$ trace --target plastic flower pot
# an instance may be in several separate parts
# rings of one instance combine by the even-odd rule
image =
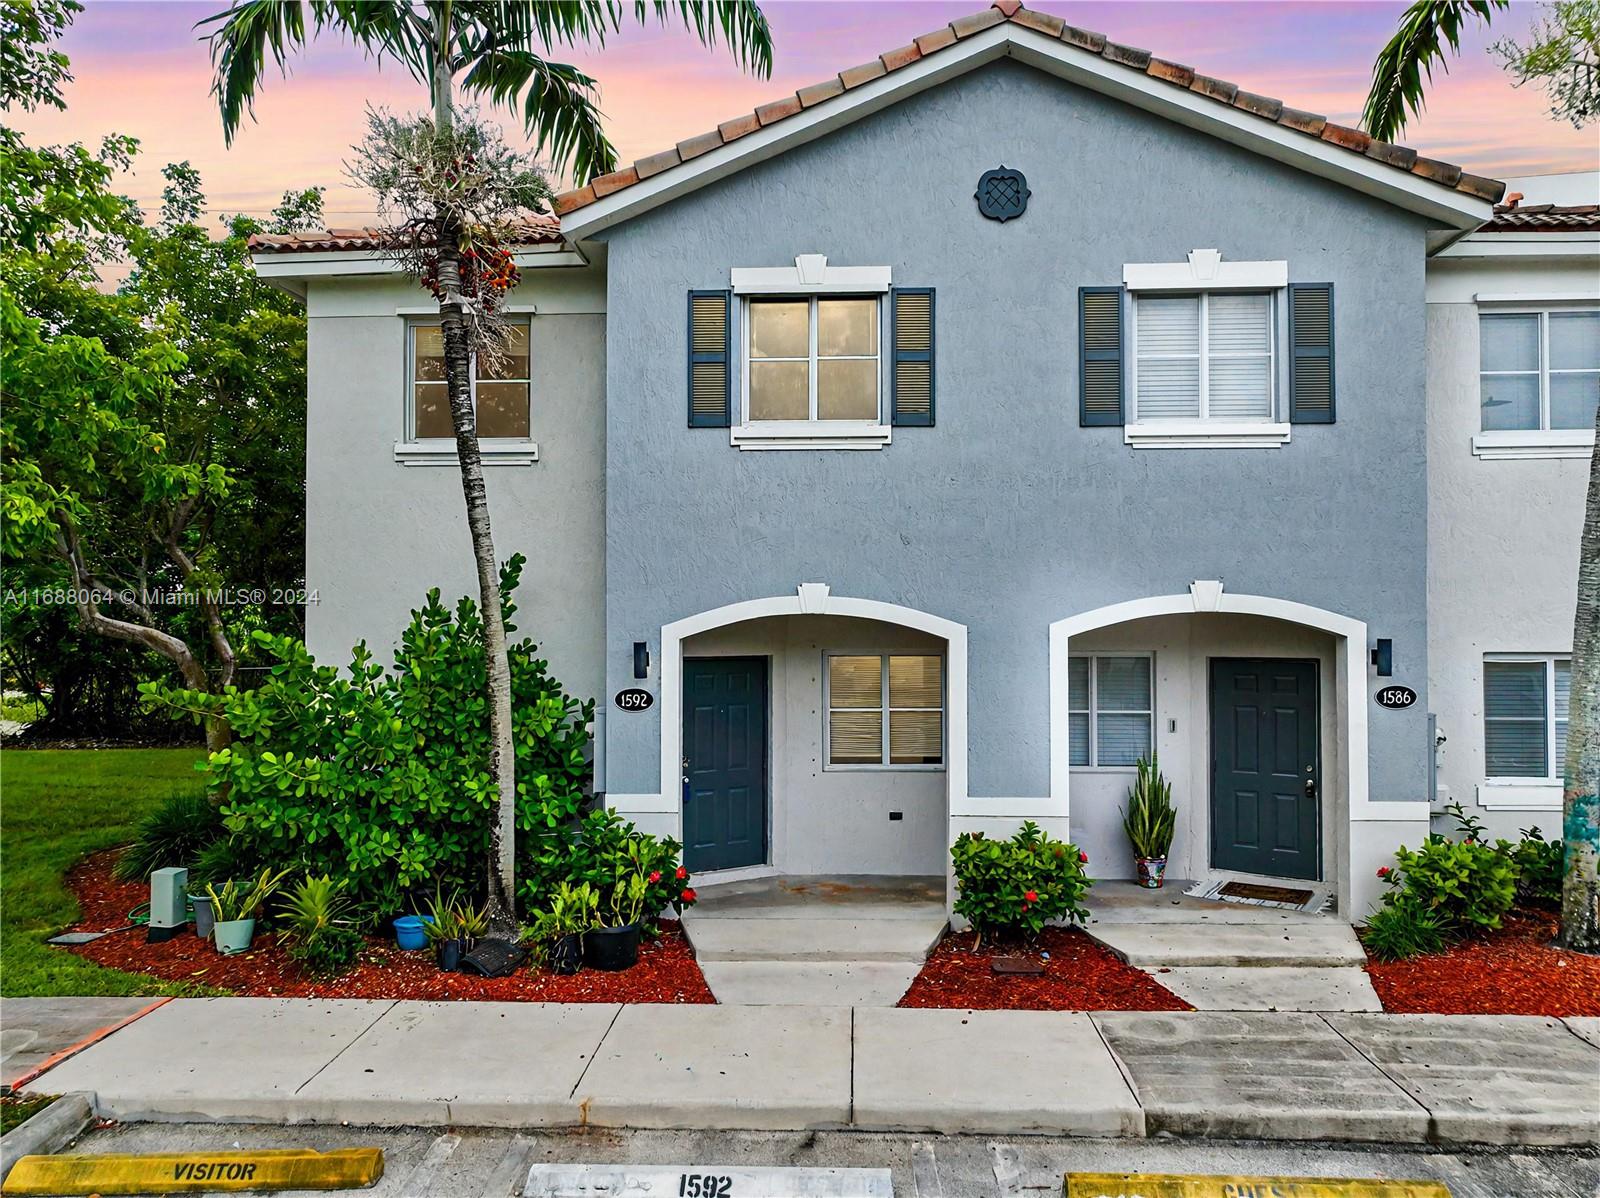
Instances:
[[[188,896],[193,909],[195,934],[202,939],[211,939],[215,921],[213,907],[209,896],[192,894]]]
[[[557,975],[570,976],[579,972],[583,961],[582,937],[577,934],[570,934],[561,937],[554,942],[549,950],[547,962],[551,971]]]
[[[423,925],[432,920],[427,916],[408,915],[395,918],[393,922],[396,938],[397,947],[402,950],[419,950],[427,947],[428,939]]]
[[[436,942],[436,959],[439,967],[442,971],[451,972],[458,970],[461,957],[466,948],[463,939],[456,938]]]
[[[251,943],[256,922],[254,918],[215,922],[213,928],[214,943],[218,951],[224,955],[232,955],[246,951]]]
[[[584,937],[583,952],[583,963],[588,967],[603,971],[623,971],[637,963],[640,938],[640,929],[637,923],[621,927],[590,930]]]
[[[1167,857],[1150,858],[1136,857],[1137,878],[1140,886],[1151,889],[1162,888],[1167,862]]]

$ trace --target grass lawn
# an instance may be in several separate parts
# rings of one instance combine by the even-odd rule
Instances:
[[[43,940],[74,922],[79,911],[63,880],[65,872],[85,854],[130,842],[135,824],[176,789],[200,789],[200,779],[193,767],[202,749],[5,750],[0,753],[0,965],[0,996],[200,994],[194,987],[100,967],[75,955],[43,944]]]

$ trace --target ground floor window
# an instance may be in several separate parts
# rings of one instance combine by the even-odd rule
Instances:
[[[1533,780],[1560,779],[1564,766],[1570,684],[1570,659],[1564,656],[1504,656],[1489,657],[1484,664],[1485,755],[1487,777]]]
[[[1073,655],[1069,660],[1069,763],[1076,767],[1129,767],[1151,753],[1153,712],[1152,661],[1150,655]]]
[[[943,657],[932,655],[884,655],[828,654],[825,675],[825,760],[829,768],[930,768],[944,765],[944,696]]]

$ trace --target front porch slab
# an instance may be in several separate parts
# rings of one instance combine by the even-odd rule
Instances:
[[[1248,1138],[1412,1142],[1425,1138],[1429,1124],[1428,1112],[1316,1014],[1191,1012],[1177,1013],[1121,1012],[1092,1015],[1092,1020],[1128,1072],[1146,1119],[1147,1133]]]
[[[1357,967],[1204,967],[1165,968],[1154,975],[1161,984],[1201,1011],[1226,1011],[1378,1012],[1383,1008],[1366,971]]]
[[[1042,1133],[1078,1136],[1143,1136],[1146,1127],[1139,1105],[1087,1015],[1068,1012],[929,1010],[859,1010],[855,1017],[854,1120],[858,1127],[881,1130],[1000,1134]]]
[[[850,1010],[783,1006],[681,1006],[656,1004],[624,1007],[573,1095],[585,1125],[691,1129],[713,1127],[764,1130],[786,1130],[848,1124],[851,1104],[851,1014]]]
[[[705,918],[688,913],[683,924],[698,959],[704,962],[729,961],[833,961],[922,962],[944,932],[946,923],[942,913],[935,919],[741,918]]]
[[[1590,1044],[1600,1048],[1600,1016],[1567,1017],[1563,1021],[1572,1032]]]
[[[1327,1022],[1376,1063],[1432,1114],[1434,1137],[1448,1141],[1534,1145],[1600,1141],[1600,1052],[1574,1035],[1557,1019],[1532,1016],[1389,1015],[1328,1015]]]

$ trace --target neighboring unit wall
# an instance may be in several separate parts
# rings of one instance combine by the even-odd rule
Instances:
[[[905,652],[944,655],[945,643],[922,632],[876,621],[820,616],[797,616],[749,621],[695,636],[683,642],[684,657],[755,656],[770,659],[769,861],[778,871],[790,874],[873,874],[940,875],[946,871],[946,773],[944,769],[823,769],[823,655],[836,652],[872,654]]]
[[[1473,437],[1481,431],[1478,296],[1566,297],[1595,291],[1600,259],[1592,254],[1557,262],[1448,257],[1431,263],[1428,277],[1429,649],[1430,704],[1444,742],[1438,751],[1436,811],[1456,800],[1490,826],[1491,834],[1515,837],[1518,829],[1537,825],[1547,837],[1560,835],[1560,785],[1536,788],[1487,785],[1485,775],[1484,658],[1493,654],[1564,654],[1571,650],[1580,538],[1589,468],[1588,456],[1493,461],[1473,454]],[[1485,243],[1482,234],[1453,252],[1464,254]],[[1453,834],[1454,821],[1436,815],[1435,826]],[[1517,235],[1499,235],[1497,244],[1516,246]]]
[[[405,315],[429,312],[427,293],[397,278],[312,280],[308,290],[307,583],[317,600],[306,608],[307,641],[320,661],[347,665],[352,644],[364,639],[380,659],[390,658],[411,610],[436,586],[445,605],[478,593],[459,473],[452,456],[442,465],[408,466],[396,461],[395,445],[403,439],[406,378]],[[605,346],[603,275],[596,269],[525,270],[513,307],[538,306],[530,330],[532,433],[540,459],[532,465],[484,465],[496,552],[502,562],[518,551],[528,558],[517,594],[516,634],[532,638],[565,688],[583,698],[596,697],[603,683],[604,531],[604,402]]]

